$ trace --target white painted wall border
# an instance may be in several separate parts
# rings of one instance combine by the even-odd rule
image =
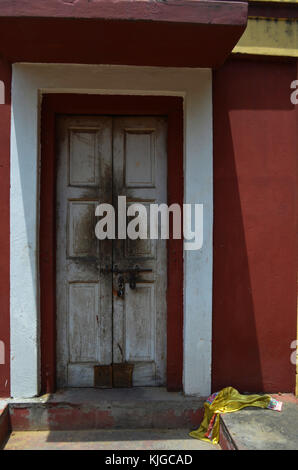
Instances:
[[[10,292],[11,326],[11,396],[16,397],[33,397],[39,393],[40,372],[39,343],[39,291],[38,258],[39,196],[39,125],[40,119],[39,100],[42,93],[69,93],[151,95],[184,96],[184,120],[185,124],[184,151],[185,203],[204,203],[204,241],[202,250],[184,252],[184,356],[183,379],[185,394],[206,396],[210,393],[211,383],[212,288],[213,172],[212,125],[212,74],[210,69],[173,68],[91,65],[28,64],[14,64],[13,69],[12,92],[11,160],[10,228],[11,232]]]

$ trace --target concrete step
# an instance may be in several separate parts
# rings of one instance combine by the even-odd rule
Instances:
[[[138,428],[155,429],[175,429],[179,428],[196,429],[202,420],[204,399],[196,397],[185,397],[182,393],[168,392],[163,388],[140,387],[129,389],[72,389],[59,391],[52,395],[46,395],[32,399],[10,400],[9,405],[11,427],[14,431],[79,430],[106,429],[134,429]]]
[[[298,450],[298,399],[290,394],[274,395],[274,397],[283,402],[283,407],[281,412],[264,409],[248,407],[234,413],[221,414],[221,437],[220,441],[221,447],[225,450]]]
[[[163,429],[124,429],[122,430],[99,430],[77,431],[41,431],[13,432],[3,449],[6,450],[107,450],[166,450],[164,451],[173,450],[177,451],[182,450],[220,450],[219,446],[215,446],[189,437],[188,433],[189,429],[179,429],[175,430]]]
[[[0,447],[4,444],[6,449],[21,448],[27,449],[46,448],[69,448],[118,450],[159,449],[177,450],[190,449],[204,449],[215,450],[219,447],[190,438],[187,432],[198,427],[203,417],[203,405],[204,399],[195,397],[185,397],[180,393],[168,393],[165,389],[140,388],[115,390],[74,389],[32,399],[15,400],[6,400],[0,403]],[[291,394],[272,395],[283,402],[283,408],[281,413],[274,411],[255,408],[246,408],[238,412],[221,415],[220,437],[220,448],[224,450],[291,449],[298,449],[297,423],[298,419],[298,399]]]

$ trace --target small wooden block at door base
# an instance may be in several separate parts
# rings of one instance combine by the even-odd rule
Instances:
[[[107,366],[94,366],[94,387],[99,388],[131,388],[132,384],[133,364],[120,363]]]
[[[108,366],[94,366],[94,387],[97,388],[112,388],[113,384],[112,375],[113,377],[112,370],[112,366],[110,365]]]
[[[120,364],[113,364],[113,387],[118,388],[128,388],[132,387],[132,376],[134,364],[122,363],[118,363]]]

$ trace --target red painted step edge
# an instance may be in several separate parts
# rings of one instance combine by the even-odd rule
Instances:
[[[7,404],[4,408],[0,408],[0,450],[1,450],[7,439],[11,431],[11,425],[10,421],[9,408]]]

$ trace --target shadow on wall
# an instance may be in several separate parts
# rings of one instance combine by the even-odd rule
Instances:
[[[296,336],[296,299],[295,210],[296,110],[290,100],[290,85],[296,74],[295,63],[271,63],[248,61],[230,61],[213,75],[214,147],[214,233],[213,316],[213,392],[229,385],[242,391],[255,392],[294,391],[295,367],[290,360],[291,351],[290,344]]]

